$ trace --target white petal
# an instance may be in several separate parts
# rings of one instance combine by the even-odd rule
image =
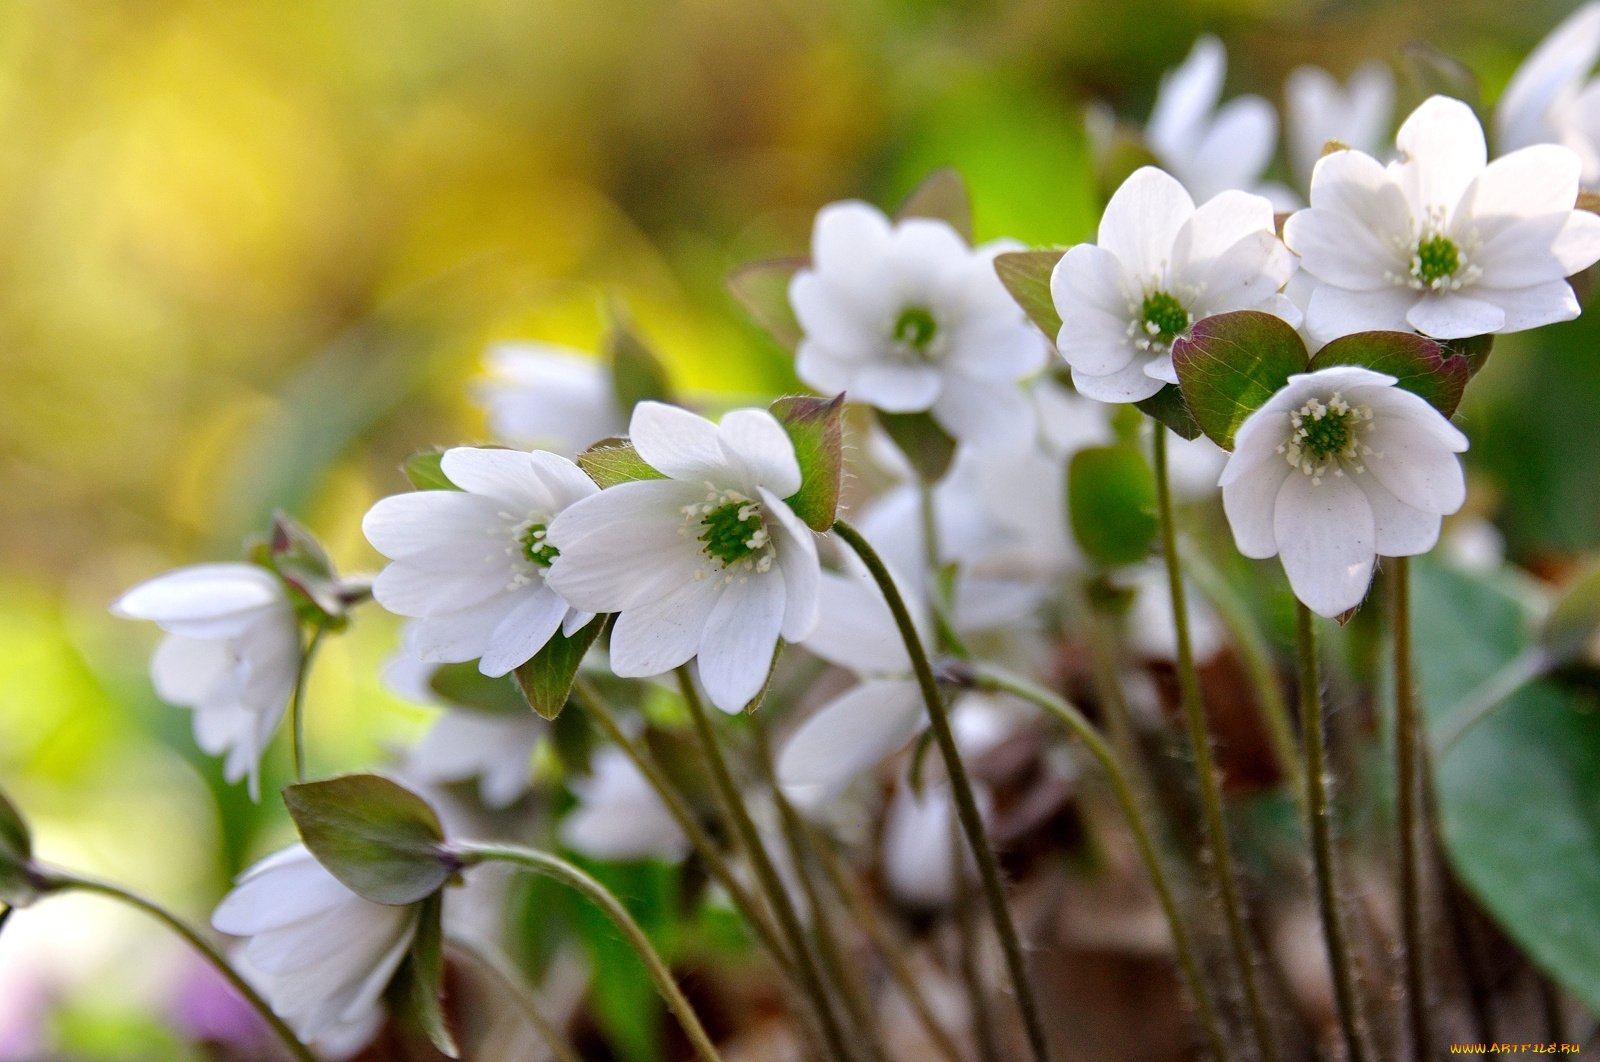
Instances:
[[[1194,201],[1180,183],[1169,174],[1153,167],[1142,167],[1124,181],[1108,202],[1099,227],[1098,244],[1117,257],[1132,280],[1139,283],[1163,276],[1178,233],[1195,209]]]
[[[944,383],[942,374],[934,366],[891,363],[874,363],[862,369],[855,379],[850,393],[853,398],[889,412],[915,412],[929,409]]]
[[[785,585],[785,608],[781,631],[782,637],[791,642],[804,641],[815,629],[819,618],[821,569],[818,562],[814,532],[780,499],[763,488],[761,499],[776,528],[775,534],[778,563]]]
[[[1258,309],[1272,301],[1295,269],[1293,256],[1272,231],[1258,231],[1238,241],[1224,253],[1209,263],[1203,274],[1204,294],[1192,312],[1198,317],[1240,309]]]
[[[497,499],[504,505],[520,513],[537,511],[548,512],[555,508],[554,501],[543,482],[534,472],[530,453],[518,450],[457,447],[445,452],[441,459],[441,472],[464,491]]]
[[[1582,308],[1571,286],[1565,280],[1554,280],[1529,287],[1508,290],[1480,287],[1470,289],[1475,299],[1495,305],[1504,312],[1504,322],[1499,330],[1503,334],[1521,331],[1552,323],[1576,319],[1581,314]]]
[[[760,692],[771,668],[785,609],[785,584],[779,573],[751,574],[736,577],[722,592],[706,621],[699,651],[699,675],[709,698],[716,707],[729,714],[739,714]]]
[[[159,643],[150,660],[150,673],[155,692],[166,703],[186,707],[195,707],[205,702],[220,677],[224,677],[234,667],[235,661],[227,639],[197,639],[170,633]]]
[[[1417,293],[1408,288],[1393,287],[1375,291],[1352,291],[1329,284],[1321,284],[1313,291],[1305,312],[1305,327],[1317,345],[1325,344],[1342,336],[1371,330],[1411,331],[1406,315],[1418,299]]]
[[[648,464],[668,477],[698,484],[723,468],[725,461],[718,439],[717,427],[708,420],[681,408],[654,401],[643,401],[635,407],[630,421],[629,438],[642,459]]]
[[[1228,251],[1242,240],[1258,233],[1275,234],[1274,214],[1271,203],[1263,197],[1236,190],[1225,191],[1200,205],[1179,230],[1173,249],[1173,268],[1177,270],[1205,265]]]
[[[547,539],[560,553],[546,574],[546,582],[574,607],[593,612],[615,612],[660,595],[664,588],[692,577],[702,560],[697,541],[679,531],[688,531],[683,507],[704,502],[707,493],[702,485],[670,481],[651,480],[619,484],[567,508],[550,525]]]
[[[729,463],[741,468],[750,489],[759,486],[768,488],[781,498],[790,496],[800,489],[801,473],[792,442],[783,427],[771,413],[760,409],[738,409],[725,414],[718,428],[718,437]]]
[[[1580,156],[1568,148],[1554,144],[1543,144],[1521,149],[1495,159],[1474,180],[1463,195],[1457,216],[1469,215],[1489,222],[1525,219],[1553,213],[1564,213],[1573,209],[1579,191],[1582,167]]]
[[[819,585],[820,617],[815,631],[803,641],[806,648],[828,662],[863,673],[910,672],[911,664],[891,611],[874,583],[864,577],[822,572]]]
[[[132,588],[110,606],[112,613],[123,618],[155,620],[171,631],[182,626],[193,637],[226,636],[248,622],[248,613],[286,600],[282,586],[270,572],[256,565],[242,563],[196,564],[171,571]]]
[[[620,612],[612,628],[610,644],[610,666],[619,677],[650,677],[666,673],[688,661],[699,651],[707,620],[716,604],[719,592],[713,577],[697,580],[691,579],[679,590],[633,606]]]
[[[1318,183],[1313,184],[1312,207],[1296,212],[1285,222],[1284,241],[1301,259],[1301,267],[1322,281],[1353,290],[1373,291],[1394,284],[1390,276],[1404,276],[1409,272],[1410,214],[1401,191],[1375,161],[1357,152],[1349,151],[1330,154],[1317,164]]]
[[[1277,115],[1271,104],[1261,96],[1246,95],[1233,98],[1220,108],[1201,142],[1183,170],[1185,179],[1192,187],[1196,199],[1206,201],[1228,190],[1246,189],[1255,186],[1273,154],[1277,138]]]
[[[479,667],[481,673],[490,677],[500,677],[530,659],[544,646],[559,627],[568,610],[568,605],[561,597],[547,587],[541,585],[521,595],[522,599],[492,633]]]
[[[1396,171],[1414,209],[1420,217],[1437,210],[1447,218],[1453,213],[1464,191],[1486,166],[1487,150],[1481,126],[1469,106],[1458,100],[1436,94],[1422,103],[1403,123],[1396,137],[1396,144],[1404,158]]]
[[[1600,258],[1600,217],[1587,211],[1569,211],[1516,222],[1505,227],[1471,257],[1483,272],[1473,287],[1508,289],[1522,288],[1562,279],[1586,268]]]
[[[478,604],[464,609],[415,620],[410,628],[410,647],[420,660],[431,664],[463,662],[480,658],[487,650],[494,631],[519,602],[519,595],[512,593],[498,593]]]
[[[809,717],[791,737],[777,759],[777,777],[785,795],[800,809],[810,814],[821,810],[845,789],[854,778],[904,747],[924,725],[925,715],[919,688],[911,681],[869,681],[851,689]]]
[[[1118,372],[1102,376],[1091,376],[1074,368],[1072,374],[1073,384],[1081,395],[1103,402],[1116,403],[1136,402],[1152,396],[1165,386],[1160,380],[1151,377],[1143,371],[1148,358],[1138,358]]]
[[[1422,334],[1439,339],[1448,339],[1470,337],[1499,331],[1505,324],[1505,313],[1495,304],[1462,294],[1429,292],[1423,295],[1406,314],[1406,321]]]
[[[1227,55],[1220,40],[1207,33],[1197,39],[1183,64],[1163,75],[1154,108],[1146,128],[1146,138],[1157,156],[1187,156],[1192,153],[1221,96]]]
[[[1401,501],[1415,508],[1438,515],[1447,515],[1458,510],[1465,500],[1465,479],[1460,461],[1454,452],[1442,446],[1428,433],[1399,418],[1386,417],[1374,420],[1374,429],[1362,439],[1374,452],[1364,458],[1366,466],[1381,483]]]
[[[1036,372],[1046,364],[1049,352],[1048,343],[1036,327],[1022,319],[1010,320],[995,315],[965,321],[958,325],[949,340],[950,345],[944,359],[945,367],[968,377],[999,383],[1013,383]]]
[[[1285,479],[1276,499],[1273,533],[1293,592],[1315,613],[1332,618],[1358,605],[1366,594],[1376,554],[1374,517],[1365,493],[1347,476],[1327,475],[1317,484],[1307,475],[1297,472]]]
[[[481,543],[489,532],[502,528],[509,522],[502,515],[508,504],[496,498],[461,491],[429,490],[396,495],[380,499],[363,517],[362,530],[374,548],[388,558],[397,559],[433,549]],[[513,514],[519,519],[527,512],[525,508]]]
[[[946,431],[960,442],[1005,451],[1025,449],[1036,435],[1032,405],[1019,385],[1014,383],[981,381],[953,375],[931,409],[934,417]]]
[[[1064,318],[1084,307],[1095,309],[1118,318],[1126,313],[1130,299],[1128,280],[1121,260],[1107,248],[1085,243],[1073,246],[1059,259],[1051,274],[1051,292],[1058,314]]]
[[[1076,371],[1086,375],[1105,376],[1124,371],[1138,358],[1145,355],[1134,344],[1129,334],[1130,320],[1128,314],[1118,316],[1081,304],[1066,304],[1063,320],[1056,342],[1063,359]]]
[[[598,493],[599,487],[574,462],[556,454],[545,451],[535,451],[528,456],[535,474],[540,479],[551,496],[554,505],[551,516],[578,501]]]
[[[512,575],[511,559],[505,555],[506,545],[486,539],[479,547],[438,547],[391,562],[379,574],[373,582],[373,597],[389,611],[405,616],[426,616],[458,611],[479,604],[505,589]]]
[[[827,205],[819,211],[814,224],[812,240],[812,263],[814,269],[841,283],[846,290],[881,284],[881,266],[888,253],[892,230],[888,218],[874,207],[860,201],[843,201]]]
[[[1354,480],[1364,491],[1372,508],[1375,526],[1375,546],[1379,555],[1393,557],[1420,555],[1429,552],[1438,541],[1442,519],[1440,515],[1423,511],[1400,501],[1372,475],[1358,475]]]
[[[1275,528],[1275,515],[1278,495],[1292,469],[1282,456],[1269,452],[1265,457],[1236,450],[1225,467],[1222,491],[1225,512],[1239,552],[1245,557],[1263,559],[1276,555],[1279,549]]]
[[[1580,7],[1547,36],[1526,58],[1512,77],[1496,106],[1496,124],[1500,151],[1510,151],[1548,138],[1547,119],[1552,108],[1564,95],[1572,92],[1591,71],[1600,55],[1600,4],[1589,3]]]

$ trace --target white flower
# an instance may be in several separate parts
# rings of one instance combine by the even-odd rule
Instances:
[[[928,410],[958,440],[998,446],[1021,444],[1031,432],[1027,400],[1016,383],[1045,366],[1048,347],[996,276],[992,261],[999,252],[1022,247],[995,242],[973,250],[948,223],[916,217],[895,223],[866,203],[847,201],[823,207],[814,224],[811,267],[798,272],[790,284],[790,300],[805,335],[797,350],[796,369],[803,382],[823,393],[847,392],[850,398],[896,413]]]
[[[354,1055],[376,1032],[383,1022],[383,993],[406,954],[416,930],[417,915],[415,907],[380,905],[356,895],[330,873],[300,844],[267,857],[244,872],[211,917],[218,931],[247,939],[241,952],[249,979],[303,1042],[319,1044],[333,1058]]]
[[[1218,38],[1208,34],[1197,39],[1184,63],[1163,75],[1155,106],[1145,130],[1145,140],[1162,165],[1183,183],[1195,200],[1204,202],[1227,190],[1261,193],[1287,207],[1294,205],[1292,193],[1280,186],[1264,185],[1260,179],[1271,160],[1277,141],[1277,116],[1268,100],[1256,95],[1238,96],[1219,108],[1226,67],[1226,51]]]
[[[1289,114],[1288,128],[1289,153],[1294,173],[1302,188],[1309,186],[1315,164],[1330,140],[1376,156],[1386,141],[1393,115],[1395,84],[1392,72],[1383,63],[1371,62],[1358,68],[1343,87],[1330,73],[1316,66],[1300,66],[1291,72],[1284,88]]]
[[[608,369],[601,362],[578,351],[545,343],[504,343],[491,347],[484,360],[490,377],[478,385],[474,395],[487,411],[491,431],[499,440],[521,447],[537,447],[570,457],[600,440],[620,434],[624,425]]]
[[[1366,330],[1412,330],[1441,339],[1514,332],[1576,317],[1581,308],[1565,278],[1600,259],[1600,217],[1573,209],[1579,188],[1580,160],[1570,149],[1552,144],[1524,148],[1487,164],[1484,135],[1470,107],[1459,101],[1436,95],[1417,107],[1396,136],[1402,158],[1386,166],[1357,150],[1330,153],[1316,164],[1311,187],[1311,207],[1293,214],[1285,226],[1285,241],[1301,258],[1301,268],[1321,282],[1309,298],[1305,326],[1318,343]]]
[[[817,624],[819,567],[813,534],[783,500],[801,488],[801,472],[789,435],[768,411],[752,409],[731,411],[717,425],[685,410],[655,402],[640,402],[631,419],[630,438],[641,459],[669,478],[621,483],[571,506],[550,527],[549,542],[561,552],[549,574],[551,586],[579,608],[618,614],[611,631],[610,664],[620,677],[661,675],[699,655],[699,673],[712,702],[727,713],[739,712],[758,694],[766,679],[779,636],[794,643],[807,637]]]
[[[373,546],[392,560],[373,582],[374,597],[392,613],[421,618],[411,629],[411,647],[424,662],[458,662],[480,659],[480,672],[500,677],[533,657],[559,628],[569,636],[588,622],[593,614],[574,608],[547,584],[546,575],[556,551],[546,536],[552,520],[568,506],[599,491],[591,480],[569,460],[544,452],[457,448],[445,452],[441,465],[444,475],[463,490],[419,491],[381,499],[365,516],[362,529]]]
[[[445,711],[422,738],[405,756],[408,774],[422,784],[435,785],[478,779],[480,797],[486,807],[494,809],[506,808],[526,793],[532,782],[534,749],[546,731],[543,722],[531,712],[511,714],[452,708]]]
[[[252,563],[199,564],[169,572],[131,589],[110,607],[120,617],[153,620],[168,633],[151,658],[151,677],[158,695],[167,702],[193,709],[196,745],[210,755],[225,755],[224,776],[231,784],[248,775],[251,798],[259,799],[259,763],[286,710],[296,679],[302,651],[299,624],[282,582],[269,571]]]
[[[1600,178],[1600,80],[1588,79],[1600,55],[1600,3],[1589,2],[1576,10],[1546,37],[1518,68],[1500,98],[1495,114],[1497,148],[1503,153],[1540,143],[1562,144],[1577,152],[1583,160],[1583,181],[1588,186]]]
[[[1465,500],[1465,479],[1457,454],[1467,450],[1468,440],[1423,398],[1397,387],[1395,377],[1352,366],[1340,366],[1295,376],[1240,426],[1235,437],[1235,449],[1221,477],[1224,505],[1239,551],[1255,559],[1280,555],[1294,594],[1313,611],[1332,618],[1358,605],[1367,591],[1376,555],[1407,556],[1428,552],[1438,540],[1442,516],[1455,512]]]
[[[1225,191],[1198,207],[1174,177],[1150,166],[1133,173],[1113,195],[1100,222],[1097,244],[1074,245],[1057,264],[1050,281],[1054,303],[1064,323],[1056,340],[1080,394],[1105,402],[1135,402],[1152,396],[1167,383],[1177,383],[1170,355],[1172,341],[1198,320],[1223,311],[1265,309],[1299,325],[1300,313],[1280,291],[1294,272],[1294,259],[1275,234],[1273,205],[1264,198],[1238,191]]]
[[[593,753],[589,778],[573,777],[568,784],[579,803],[561,822],[560,835],[564,845],[592,859],[623,861],[653,858],[676,863],[686,856],[690,844],[664,803],[626,753],[613,746],[606,746]]]

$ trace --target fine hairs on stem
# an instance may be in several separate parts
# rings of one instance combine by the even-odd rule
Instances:
[[[1027,971],[1025,955],[1006,898],[997,861],[988,837],[950,726],[948,713],[914,622],[888,570],[864,536],[841,519],[834,524],[834,530],[863,561],[886,600],[911,660],[934,734],[947,771],[961,825],[979,868],[985,897],[1002,949],[1033,1058],[1038,1062],[1048,1062],[1050,1055],[1038,1007]]]
[[[1297,600],[1296,611],[1300,689],[1306,757],[1307,804],[1318,901],[1333,979],[1338,1016],[1349,1062],[1366,1062],[1368,1057],[1362,1032],[1351,953],[1335,874],[1324,748],[1325,719],[1321,697],[1314,623],[1310,610]]]
[[[1175,624],[1178,656],[1177,665],[1182,704],[1192,748],[1206,837],[1215,856],[1211,868],[1222,905],[1235,964],[1248,1009],[1261,1062],[1278,1062],[1278,1048],[1263,999],[1251,943],[1236,882],[1236,872],[1223,809],[1221,791],[1194,660],[1187,613],[1185,588],[1179,556],[1167,464],[1167,427],[1152,419],[1154,472],[1162,545]]]
[[[455,846],[454,853],[468,866],[487,861],[500,861],[551,877],[572,887],[601,909],[622,933],[648,970],[664,1000],[677,1019],[700,1062],[721,1062],[720,1056],[667,966],[626,908],[604,886],[577,867],[555,856],[536,850],[507,845],[465,843]]]
[[[1420,739],[1411,656],[1409,565],[1405,556],[1389,560],[1389,595],[1395,690],[1395,765],[1401,913],[1408,1014],[1412,1057],[1419,1062],[1432,1058],[1431,1039],[1427,1010],[1423,912],[1421,894],[1422,854],[1417,825],[1418,785],[1421,776]]]

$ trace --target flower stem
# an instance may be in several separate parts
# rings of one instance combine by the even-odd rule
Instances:
[[[720,1056],[666,964],[624,905],[600,883],[577,867],[551,854],[518,846],[478,843],[460,843],[453,850],[468,866],[485,861],[501,861],[554,878],[574,888],[602,910],[623,934],[647,968],[664,1000],[679,1022],[700,1062],[720,1062]]]
[[[834,891],[845,904],[857,922],[872,940],[882,957],[891,977],[908,1002],[934,1046],[947,1062],[963,1062],[960,1052],[948,1033],[938,1021],[906,958],[902,942],[896,939],[877,916],[858,883],[849,874],[831,843],[815,825],[802,821],[802,828],[807,831],[811,845]]]
[[[1178,550],[1167,463],[1167,428],[1153,419],[1153,461],[1161,537],[1174,618],[1178,654],[1177,667],[1182,703],[1193,754],[1206,835],[1215,857],[1211,867],[1222,904],[1229,937],[1261,1062],[1277,1062],[1279,1054],[1259,984],[1254,955],[1237,890],[1235,867],[1228,836],[1217,769],[1215,764],[1193,654],[1187,613],[1185,587]]]
[[[300,658],[290,704],[292,749],[296,780],[300,783],[306,782],[304,726],[304,701],[312,660],[327,628],[323,623],[316,623]]]
[[[1389,560],[1389,596],[1395,689],[1395,760],[1400,893],[1408,1015],[1413,1059],[1424,1062],[1432,1057],[1431,1038],[1427,1012],[1423,911],[1420,891],[1422,867],[1417,828],[1417,788],[1420,774],[1419,731],[1412,665],[1409,590],[1409,565],[1406,556]]]
[[[834,1059],[843,1061],[852,1058],[794,905],[760,838],[726,762],[705,707],[686,667],[680,667],[677,672],[680,688],[693,723],[701,750],[706,759],[724,816],[731,825],[776,917],[791,954],[800,983],[812,1003],[825,1041]]]
[[[952,817],[948,824],[949,842],[951,846],[952,903],[957,936],[957,958],[960,975],[966,988],[972,1011],[970,1026],[980,1062],[1001,1062],[999,1047],[995,1038],[990,1007],[979,958],[981,943],[979,926],[963,855],[964,841],[958,821]]]
[[[1198,955],[1181,916],[1169,878],[1156,848],[1154,837],[1131,780],[1104,737],[1075,706],[1051,692],[987,666],[978,667],[975,681],[979,689],[1007,693],[1028,701],[1056,716],[1082,741],[1101,766],[1134,835],[1136,845],[1169,926],[1181,968],[1213,1056],[1220,1062],[1231,1058]]]
[[[572,692],[600,730],[626,754],[649,782],[709,870],[739,909],[774,962],[786,976],[793,976],[792,961],[763,907],[738,879],[717,846],[671,780],[641,745],[626,734],[605,701],[587,680],[579,676]]]
[[[154,918],[182,938],[204,957],[250,1005],[268,1025],[299,1062],[317,1062],[315,1056],[250,984],[237,971],[217,949],[183,921],[157,904],[121,887],[108,883],[60,872],[45,875],[45,891],[73,889],[107,896],[140,910]]]
[[[1354,980],[1353,962],[1335,878],[1324,747],[1325,720],[1321,700],[1315,634],[1311,612],[1303,603],[1296,601],[1296,612],[1300,690],[1306,754],[1307,801],[1317,892],[1341,1029],[1345,1040],[1349,1062],[1365,1062],[1367,1055],[1362,1033]]]
[[[1008,906],[997,861],[989,840],[950,726],[948,713],[925,651],[911,617],[885,565],[867,541],[845,521],[838,520],[833,528],[867,566],[890,608],[911,661],[946,768],[961,825],[977,863],[991,917],[998,934],[1033,1058],[1038,1062],[1047,1062],[1050,1056],[1041,1018],[1027,971],[1024,951]]]
[[[520,1013],[539,1036],[557,1062],[583,1062],[560,1031],[540,1010],[528,987],[503,957],[481,946],[456,938],[451,938],[446,942],[452,950],[465,957],[487,975],[512,1001]]]

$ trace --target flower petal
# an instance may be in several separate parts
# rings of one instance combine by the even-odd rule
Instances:
[[[1375,546],[1379,555],[1393,557],[1420,555],[1429,552],[1438,541],[1442,520],[1441,515],[1423,511],[1401,501],[1372,475],[1358,475],[1354,480],[1364,491],[1372,508],[1375,526]]]
[[[784,746],[776,766],[778,781],[785,795],[801,810],[809,814],[818,812],[840,795],[856,777],[905,747],[925,724],[925,714],[918,686],[909,680],[867,681],[844,693],[807,718]]]
[[[474,606],[505,589],[512,577],[512,568],[502,546],[489,540],[477,548],[456,546],[438,547],[393,561],[380,572],[373,584],[373,596],[384,608],[399,615],[418,617],[454,612]]]
[[[670,478],[700,484],[724,466],[724,458],[716,427],[711,421],[678,407],[655,401],[642,401],[635,406],[630,420],[629,438],[642,459],[654,468]]]
[[[679,589],[621,611],[613,625],[610,644],[610,666],[618,677],[650,677],[663,674],[685,663],[699,651],[706,624],[719,596],[717,581],[709,577],[700,580],[691,579]]]
[[[683,533],[688,527],[683,508],[703,502],[707,493],[701,484],[655,480],[624,483],[607,489],[564,510],[549,526],[547,539],[560,553],[546,574],[546,582],[573,606],[592,612],[618,612],[659,596],[665,589],[692,578],[704,559],[697,542]]]
[[[1461,462],[1454,452],[1440,445],[1432,435],[1403,418],[1376,417],[1373,429],[1363,440],[1374,452],[1364,457],[1366,466],[1385,488],[1407,505],[1437,515],[1448,515],[1458,510],[1465,501],[1466,487]]]
[[[1144,367],[1149,358],[1141,357],[1135,359],[1124,368],[1116,372],[1102,376],[1091,376],[1074,368],[1072,372],[1073,383],[1080,394],[1101,402],[1118,403],[1137,402],[1154,395],[1165,385],[1162,381],[1145,374]]]
[[[769,488],[781,498],[790,496],[800,489],[801,473],[792,442],[783,427],[770,412],[759,409],[738,409],[725,414],[717,430],[718,438],[728,462],[741,470],[751,492],[757,486]]]
[[[1503,333],[1510,333],[1577,318],[1583,310],[1571,286],[1564,280],[1553,280],[1528,287],[1506,290],[1479,286],[1471,289],[1474,298],[1498,306],[1504,314],[1504,322],[1499,331]]]
[[[1466,189],[1486,167],[1487,149],[1481,125],[1468,105],[1456,99],[1435,94],[1418,106],[1400,127],[1395,143],[1404,158],[1394,169],[1417,217],[1426,217],[1436,212],[1447,218],[1451,216]]]
[[[787,640],[793,642],[804,641],[815,630],[819,617],[821,569],[818,563],[814,533],[784,502],[769,491],[762,489],[761,496],[764,506],[774,520],[778,563],[785,585],[785,608],[781,634]]]
[[[1197,38],[1183,64],[1163,74],[1152,113],[1146,127],[1146,139],[1157,156],[1187,158],[1196,148],[1201,130],[1210,118],[1221,97],[1226,65],[1226,53],[1221,41],[1213,35],[1207,34]]]
[[[772,666],[785,609],[785,582],[778,572],[737,576],[722,592],[706,621],[699,652],[699,675],[709,698],[716,707],[729,714],[739,714],[761,691]]]
[[[1410,289],[1398,286],[1372,291],[1353,291],[1327,283],[1317,286],[1313,291],[1305,311],[1305,328],[1317,345],[1325,344],[1342,336],[1365,331],[1411,331],[1406,314],[1418,300],[1418,294]]]
[[[931,365],[912,365],[887,362],[877,362],[864,367],[853,381],[851,397],[888,412],[916,412],[928,409],[937,397],[944,381],[943,373]]]
[[[153,620],[164,625],[199,627],[221,620],[223,627],[237,628],[240,615],[286,600],[282,586],[272,574],[260,566],[242,563],[194,564],[165,573],[130,589],[111,605],[112,614],[125,618]],[[207,636],[200,630],[188,630],[193,637]],[[233,632],[219,629],[218,637]]]
[[[534,451],[528,456],[534,472],[551,496],[554,506],[553,515],[578,501],[598,493],[599,487],[574,462],[554,453],[543,451]]]
[[[1201,204],[1178,231],[1172,253],[1172,269],[1176,272],[1203,268],[1246,238],[1261,233],[1275,238],[1274,214],[1271,203],[1263,197],[1238,190],[1227,190]]]
[[[1051,294],[1058,314],[1064,317],[1091,308],[1115,317],[1125,316],[1133,299],[1128,290],[1138,285],[1129,283],[1121,260],[1105,247],[1086,243],[1073,246],[1059,259],[1051,274]]]
[[[1178,180],[1162,170],[1147,166],[1135,171],[1113,194],[1105,209],[1099,228],[1098,244],[1119,259],[1132,282],[1140,284],[1164,277],[1178,232],[1196,209],[1193,200]]]
[[[1374,517],[1365,493],[1347,476],[1326,475],[1318,483],[1309,475],[1297,473],[1286,478],[1275,502],[1274,533],[1288,580],[1296,596],[1317,614],[1332,618],[1358,605],[1368,591],[1376,553]]]
[[[1220,108],[1191,157],[1180,169],[1197,200],[1205,202],[1227,191],[1254,187],[1271,159],[1276,145],[1278,128],[1276,111],[1265,98],[1246,94],[1230,100]]]
[[[911,664],[891,611],[875,584],[863,576],[821,572],[819,586],[819,621],[815,630],[803,642],[805,648],[830,663],[862,673],[881,674],[911,671]]]
[[[997,450],[1014,451],[1026,448],[1035,438],[1033,407],[1024,391],[1016,383],[980,381],[953,375],[932,407],[933,416],[950,435],[964,443]]]
[[[1475,295],[1479,288],[1517,289],[1563,279],[1600,260],[1600,217],[1587,211],[1572,210],[1516,221],[1503,227],[1473,255],[1471,261],[1482,270],[1472,289]]]
[[[518,594],[499,593],[472,607],[415,620],[409,629],[410,649],[425,663],[457,663],[481,658],[487,650],[494,631],[518,604]]]
[[[1600,55],[1600,6],[1590,3],[1580,7],[1560,24],[1523,60],[1500,97],[1495,113],[1499,150],[1509,151],[1550,138],[1547,120],[1554,105],[1563,95],[1573,91],[1591,71]]]
[[[1488,301],[1451,292],[1431,292],[1424,294],[1407,312],[1405,320],[1419,332],[1437,339],[1465,338],[1500,331],[1505,323],[1506,314],[1500,307]]]
[[[372,546],[389,559],[398,559],[430,550],[481,542],[487,533],[504,527],[509,521],[502,515],[508,507],[503,500],[479,494],[445,490],[427,490],[395,495],[381,499],[367,512],[362,521],[363,532]],[[520,510],[514,515],[520,517],[525,510]]]
[[[548,512],[556,506],[543,482],[534,472],[529,453],[515,450],[457,447],[445,452],[441,459],[441,471],[454,483],[465,491],[497,499],[504,505],[520,513],[537,511]]]
[[[567,614],[568,606],[564,599],[547,587],[541,585],[529,592],[519,595],[522,599],[493,632],[479,666],[480,673],[490,677],[500,677],[533,657],[552,637]]]
[[[1281,455],[1268,451],[1265,455],[1241,449],[1236,449],[1224,469],[1222,488],[1224,509],[1238,549],[1243,556],[1255,559],[1264,559],[1277,555],[1278,547],[1275,527],[1277,496],[1292,469]]]

